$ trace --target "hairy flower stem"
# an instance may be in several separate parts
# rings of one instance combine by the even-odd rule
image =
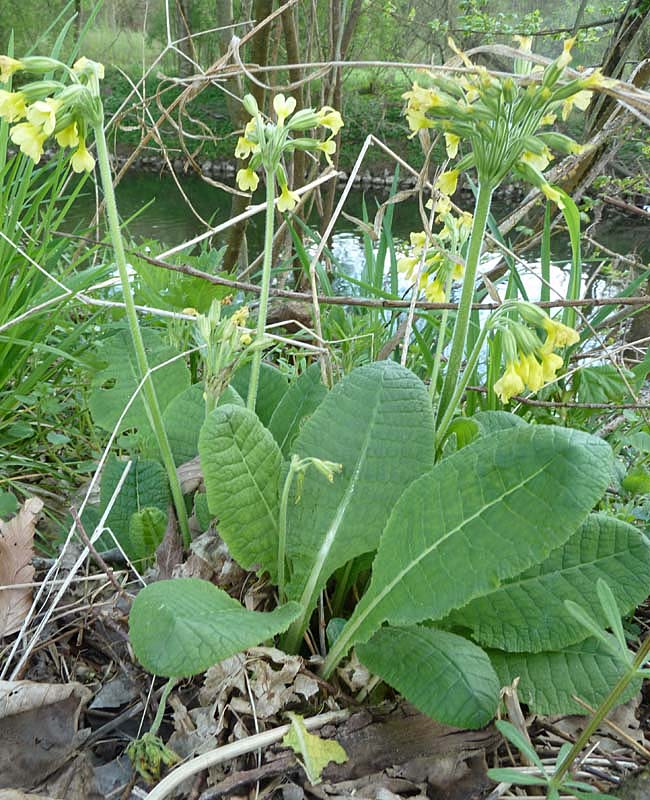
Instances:
[[[603,702],[599,707],[570,750],[560,766],[549,781],[549,787],[560,788],[564,777],[572,767],[575,760],[579,755],[601,723],[618,703],[621,697],[631,680],[635,678],[650,654],[650,636],[648,636],[636,653],[632,662],[629,667],[617,682]]]
[[[273,246],[274,224],[275,179],[274,174],[266,171],[266,206],[263,267],[260,299],[257,324],[256,339],[258,346],[254,351],[251,369],[247,400],[247,407],[251,412],[255,410],[262,356],[262,348],[261,343],[265,333],[271,276]]]
[[[278,529],[277,581],[279,602],[283,604],[286,600],[285,572],[286,554],[287,526],[287,518],[288,502],[291,486],[295,476],[300,470],[300,459],[294,454],[291,459],[288,472],[284,482],[280,502]]]
[[[175,509],[185,545],[189,546],[191,540],[186,507],[159,405],[150,370],[129,281],[124,246],[120,229],[117,207],[110,169],[108,151],[102,123],[98,123],[94,128],[97,150],[97,157],[104,194],[110,235],[121,283],[127,318],[140,375],[144,381],[143,390],[145,405],[168,477]]]
[[[448,413],[459,379],[468,331],[476,277],[487,220],[489,214],[493,189],[492,185],[481,182],[475,206],[473,222],[467,257],[461,296],[453,332],[450,353],[446,368],[445,377],[438,407],[438,419],[441,420]]]

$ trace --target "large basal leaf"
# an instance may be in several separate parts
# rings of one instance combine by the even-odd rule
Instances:
[[[327,390],[321,379],[321,371],[319,363],[314,363],[292,384],[277,406],[271,417],[268,427],[276,440],[284,457],[288,458],[291,452],[291,446],[300,429],[304,419],[313,413],[327,394]]]
[[[607,622],[596,592],[597,581],[601,577],[611,587],[622,614],[634,608],[647,597],[650,580],[650,544],[645,536],[633,526],[603,514],[591,515],[562,547],[553,551],[545,561],[451,614],[449,622],[471,628],[474,637],[483,645],[507,651],[537,652],[560,649],[584,639],[589,633],[565,610],[564,601],[571,600],[584,607],[606,628]]]
[[[191,386],[173,399],[163,413],[163,420],[176,466],[191,460],[198,454],[198,444],[199,434],[206,417],[206,408],[203,384],[199,383]],[[231,404],[245,406],[244,402],[237,392],[231,387],[227,387],[219,399],[218,405]]]
[[[207,417],[199,437],[199,451],[209,510],[219,520],[218,529],[234,558],[246,569],[266,569],[274,579],[277,573],[278,521],[279,508],[278,483],[282,459],[278,446],[270,433],[261,423],[255,413],[239,406],[226,404],[218,407]]]
[[[343,469],[330,484],[316,469],[307,470],[298,503],[289,503],[287,551],[293,572],[287,595],[292,599],[299,599],[307,616],[313,609],[317,595],[333,571],[358,555],[376,549],[381,532],[395,502],[408,485],[432,466],[434,455],[433,420],[431,405],[426,387],[413,373],[393,362],[382,361],[356,369],[330,392],[303,428],[291,450],[301,458],[312,456],[342,464]]]
[[[249,611],[225,592],[207,581],[188,578],[157,582],[143,588],[134,600],[129,619],[131,640],[136,656],[145,668],[152,673],[168,677],[185,677],[200,673],[212,665],[249,647],[255,646],[285,630],[300,611],[296,603],[287,604],[267,613]]]
[[[354,641],[365,641],[385,620],[397,626],[442,618],[451,611],[496,588],[501,580],[511,577],[543,560],[552,550],[565,542],[598,500],[608,484],[612,457],[610,447],[600,439],[574,430],[539,426],[525,426],[502,431],[476,441],[443,461],[407,489],[397,503],[383,533],[374,565],[371,583],[330,654],[325,668],[329,671]]]
[[[112,432],[116,423],[141,380],[129,332],[123,331],[101,342],[97,348],[97,357],[107,365],[93,377],[89,401],[89,407],[95,424],[104,430]],[[173,398],[188,387],[190,382],[189,371],[183,359],[177,359],[171,363],[153,372],[152,377],[161,411],[165,409]],[[144,329],[142,332],[150,369],[176,356],[177,352],[166,344],[162,332]],[[119,432],[134,428],[141,434],[149,434],[151,429],[144,404],[141,390],[120,425]]]
[[[136,559],[153,554],[153,550],[149,553],[141,553],[139,544],[133,546],[130,535],[131,520],[133,515],[142,511],[146,508],[158,508],[167,518],[167,510],[170,500],[170,495],[167,477],[163,466],[157,461],[142,459],[134,459],[115,503],[107,519],[107,525],[130,558]],[[100,508],[105,509],[113,493],[126,466],[124,462],[112,458],[106,464],[102,474],[100,490]],[[102,547],[109,548],[114,547],[114,541],[105,533],[100,540]]]
[[[441,722],[459,727],[476,728],[483,726],[493,717],[497,707],[500,685],[487,654],[475,644],[459,636],[430,627],[416,626],[397,628],[387,626],[378,630],[370,640],[356,648],[357,655],[370,670],[399,691],[422,712]]]
[[[584,714],[585,710],[571,696],[577,696],[594,707],[599,706],[626,670],[626,666],[616,659],[597,639],[590,638],[559,651],[533,654],[527,653],[507,653],[495,650],[488,653],[502,685],[510,685],[515,678],[519,677],[518,694],[521,701],[529,705],[533,712],[546,715],[573,713]],[[632,680],[621,699],[622,703],[638,692],[641,682],[641,678]]]
[[[255,411],[263,425],[268,425],[275,410],[288,388],[288,378],[277,368],[263,362],[261,366]],[[249,363],[238,369],[231,379],[231,385],[246,402],[248,389],[251,367]]]
[[[492,411],[479,411],[470,418],[477,423],[480,430],[480,436],[485,436],[503,430],[516,427],[522,427],[527,425],[526,421],[513,413],[501,410],[496,410]]]

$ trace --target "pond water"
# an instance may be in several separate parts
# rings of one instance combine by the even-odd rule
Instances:
[[[128,233],[136,241],[155,240],[167,248],[175,247],[204,232],[205,226],[189,209],[171,177],[145,173],[129,174],[117,188],[118,204],[122,218],[129,220]],[[624,217],[616,213],[599,226],[596,238],[611,250],[624,254],[635,253],[646,261],[650,261],[650,225],[646,220]],[[363,236],[353,221],[339,216],[331,242],[331,249],[344,273],[357,278],[361,275],[365,261]],[[230,211],[230,195],[223,190],[210,186],[194,176],[182,177],[183,190],[200,216],[215,226],[227,221]],[[410,231],[422,229],[416,201],[407,201],[396,206],[392,228],[396,251],[401,255],[407,245]],[[552,243],[553,272],[552,277],[554,288],[560,291],[567,280],[567,265],[570,259],[568,241],[559,235]],[[259,254],[262,244],[264,215],[260,213],[249,221],[248,236],[251,258]],[[523,278],[531,300],[538,296],[540,281],[534,277],[538,271],[538,254],[531,252],[529,264],[530,272]],[[362,218],[363,191],[352,191],[343,210],[348,216]],[[369,215],[373,216],[378,204],[387,198],[387,193],[376,197],[366,192],[365,199]],[[76,204],[79,222],[87,212],[87,202]],[[497,219],[507,214],[507,207],[494,204]],[[606,283],[602,281],[594,288],[597,294],[608,293]],[[263,192],[257,192],[253,202],[263,202]],[[225,240],[216,236],[217,245]],[[318,217],[312,223],[318,226]]]

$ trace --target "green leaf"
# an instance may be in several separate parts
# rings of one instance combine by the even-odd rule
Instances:
[[[633,447],[639,451],[645,453],[650,453],[650,433],[643,431],[637,431],[629,436],[624,440],[626,444]]]
[[[472,418],[479,428],[481,436],[485,436],[498,431],[518,427],[523,427],[528,424],[520,417],[507,411],[499,410],[493,411],[480,411],[474,414]]]
[[[269,613],[248,611],[225,592],[207,581],[188,578],[156,582],[142,589],[134,600],[129,619],[131,644],[138,659],[149,672],[167,677],[187,677],[201,672],[212,665],[249,647],[255,646],[285,630],[300,610],[296,603],[289,603]]]
[[[0,491],[0,518],[8,516],[16,513],[19,505],[17,499],[13,493],[9,491]]]
[[[384,530],[375,561],[370,585],[329,656],[324,669],[331,670],[353,642],[366,641],[385,620],[394,625],[408,625],[428,619],[436,620],[499,586],[500,581],[516,575],[545,558],[552,549],[564,543],[606,489],[611,471],[612,452],[602,440],[574,430],[540,426],[525,426],[502,431],[479,440],[439,463],[431,472],[416,481],[401,495]]]
[[[97,357],[106,364],[93,378],[89,400],[89,407],[96,425],[106,431],[112,432],[121,414],[140,383],[140,376],[129,332],[123,331],[100,342],[97,348]],[[189,371],[183,359],[179,359],[153,372],[152,378],[162,412],[173,398],[188,387],[190,382]],[[150,369],[178,355],[176,351],[166,344],[162,333],[145,328],[142,332]],[[149,434],[151,430],[141,390],[119,426],[119,433],[135,427],[140,434]]]
[[[441,722],[461,727],[478,728],[486,724],[494,715],[497,707],[500,685],[487,655],[481,648],[464,638],[432,627],[411,626],[400,628],[382,626],[366,644],[360,644],[356,649],[358,657],[370,670],[399,691],[421,711]]]
[[[630,470],[621,482],[621,487],[627,492],[633,495],[644,494],[650,493],[650,473],[639,467]]]
[[[597,581],[603,579],[612,586],[621,613],[630,611],[646,598],[650,584],[650,542],[636,527],[603,514],[591,515],[565,544],[551,553],[546,560],[451,614],[449,620],[451,624],[470,628],[476,640],[486,646],[509,651],[537,652],[558,649],[586,638],[587,634],[583,626],[565,612],[564,602],[569,599],[588,609],[602,626],[607,624],[597,592]]]
[[[331,739],[327,740],[308,732],[301,716],[292,712],[287,712],[291,722],[291,730],[283,737],[282,744],[286,747],[290,748],[300,757],[299,762],[303,768],[310,784],[314,785],[320,783],[323,769],[331,762],[342,764],[348,760],[348,756],[342,746],[335,740]]]
[[[320,364],[314,363],[293,383],[278,404],[270,419],[268,427],[277,442],[284,457],[288,458],[291,453],[292,444],[299,431],[304,420],[316,410],[327,393],[327,388],[322,384]]]
[[[164,537],[167,524],[167,514],[155,507],[149,507],[133,514],[130,521],[129,534],[131,551],[138,559],[146,559],[152,556]]]
[[[525,653],[507,653],[495,650],[488,653],[502,685],[510,685],[515,678],[519,677],[518,692],[521,701],[529,705],[533,713],[550,714],[584,713],[584,708],[574,701],[572,695],[577,696],[594,707],[599,706],[613,687],[626,671],[626,666],[619,661],[597,640],[590,638],[559,651],[549,651],[535,654]],[[620,699],[623,703],[640,689],[641,679],[634,678]]]
[[[577,398],[580,402],[591,403],[604,403],[620,401],[630,394],[628,386],[633,384],[633,374],[627,370],[609,364],[599,365],[581,368],[575,375],[574,381],[577,388]]]
[[[500,733],[513,744],[526,759],[532,764],[536,765],[543,774],[545,770],[543,764],[530,742],[515,725],[505,720],[496,720],[495,725]]]
[[[119,495],[107,519],[107,524],[129,557],[136,559],[142,555],[132,547],[130,535],[131,519],[134,514],[142,511],[146,508],[155,508],[166,514],[170,498],[167,477],[163,466],[157,461],[141,459],[134,459],[130,470],[125,480]],[[105,465],[101,480],[100,493],[100,508],[105,509],[127,464],[112,457]],[[105,533],[101,538],[102,546],[109,548],[114,546],[114,541]]]
[[[431,405],[426,387],[413,373],[393,362],[384,361],[357,368],[332,390],[304,426],[291,450],[300,457],[315,457],[344,465],[342,471],[330,484],[315,470],[306,471],[299,502],[289,504],[287,550],[293,575],[286,592],[291,599],[299,599],[304,611],[304,626],[320,591],[335,570],[357,556],[376,549],[381,532],[393,506],[405,487],[432,466],[434,457],[433,420]]]
[[[282,459],[276,442],[254,413],[245,408],[228,404],[216,408],[206,419],[199,436],[199,451],[206,488],[208,507],[211,513],[219,518],[219,533],[227,544],[234,558],[246,569],[265,569],[274,578],[277,574],[278,528],[279,503],[278,483]]]
[[[202,492],[196,492],[194,496],[194,512],[201,531],[206,531],[214,517],[209,511],[208,507],[206,494]]]
[[[288,388],[288,381],[286,377],[279,369],[263,362],[260,369],[258,391],[255,411],[263,425],[268,425],[273,414]],[[243,399],[247,398],[251,364],[248,363],[238,370],[231,379],[231,385]]]
[[[198,444],[199,434],[206,417],[206,410],[203,384],[199,383],[191,386],[173,399],[163,413],[163,420],[176,466],[185,463],[195,457],[198,453]],[[218,405],[229,404],[244,406],[244,401],[234,389],[228,386],[219,399]]]

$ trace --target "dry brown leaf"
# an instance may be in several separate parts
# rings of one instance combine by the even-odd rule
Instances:
[[[16,516],[8,522],[0,522],[0,586],[6,587],[33,582],[34,570],[32,565],[34,533],[37,519],[43,506],[42,500],[30,497],[23,505]],[[0,639],[19,630],[31,606],[32,600],[32,588],[0,589]]]

